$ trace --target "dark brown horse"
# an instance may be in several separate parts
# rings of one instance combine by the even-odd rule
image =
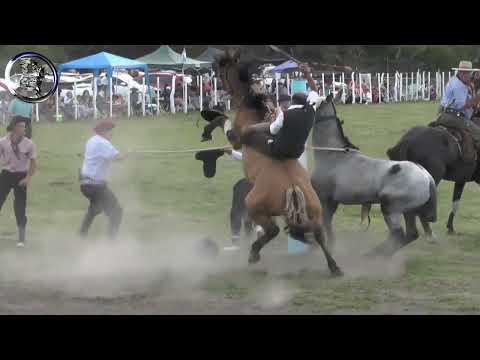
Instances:
[[[268,113],[268,109],[265,104],[265,96],[251,92],[251,79],[247,64],[240,64],[240,51],[229,49],[224,56],[217,61],[218,72],[223,84],[231,96],[238,111],[232,129],[229,120],[223,120],[222,124],[234,149],[242,148],[244,171],[247,179],[253,184],[253,188],[246,197],[245,202],[248,213],[253,222],[263,227],[264,233],[252,245],[249,258],[249,263],[257,263],[260,259],[260,251],[268,242],[277,236],[280,230],[273,217],[280,216],[285,217],[287,225],[290,229],[300,229],[305,232],[313,232],[315,239],[323,250],[330,270],[333,275],[342,275],[342,272],[331,255],[326,245],[322,219],[322,209],[319,198],[312,186],[308,172],[301,165],[296,159],[282,160],[275,160],[255,150],[251,146],[243,145],[239,140],[249,126],[263,122]]]
[[[448,234],[455,234],[453,220],[458,209],[460,200],[466,183],[474,181],[477,177],[476,171],[479,163],[473,159],[465,160],[464,154],[458,140],[452,135],[443,129],[426,126],[416,126],[408,131],[399,141],[395,146],[387,151],[387,154],[391,160],[408,160],[422,165],[433,177],[437,186],[441,180],[451,181],[455,182],[452,207],[447,224]],[[432,236],[432,232],[428,224],[421,222],[427,235]],[[413,226],[415,229],[415,219],[413,219]]]

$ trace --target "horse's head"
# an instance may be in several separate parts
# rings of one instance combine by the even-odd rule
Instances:
[[[229,48],[223,55],[216,59],[216,66],[219,76],[227,91],[233,98],[234,102],[239,104],[244,96],[249,93],[250,81],[250,77],[248,69],[248,64],[240,64],[240,50]]]
[[[343,122],[338,117],[332,94],[331,94],[318,106],[315,117],[315,122],[313,130],[313,142],[314,146],[325,147],[329,147],[350,148],[357,149],[359,148],[352,144],[348,138],[344,135],[343,126]]]
[[[266,95],[262,93],[256,93],[252,87],[253,82],[252,77],[257,64],[253,62],[246,62],[242,63],[240,60],[240,50],[230,48],[220,57],[216,59],[216,68],[219,76],[226,89],[233,99],[234,103],[238,109],[233,128],[236,134],[241,134],[244,127],[263,121],[268,110],[266,106]],[[240,148],[241,144],[229,139],[235,149]]]

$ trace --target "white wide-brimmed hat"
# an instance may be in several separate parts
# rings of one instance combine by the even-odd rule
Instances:
[[[476,69],[472,68],[472,62],[470,61],[460,61],[458,68],[452,68],[452,70],[461,71],[466,71],[471,72],[476,71],[480,71],[480,69]]]

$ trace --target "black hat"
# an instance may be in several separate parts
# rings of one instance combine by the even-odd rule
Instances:
[[[222,112],[217,110],[207,109],[209,110],[205,110],[201,111],[201,114],[202,118],[208,122],[210,122],[217,118],[218,117],[222,117],[220,118],[225,119],[229,118]]]
[[[12,131],[14,127],[15,127],[17,123],[21,122],[25,122],[25,125],[29,124],[28,123],[28,119],[20,116],[14,116],[11,121],[7,127],[6,130],[8,131]]]
[[[203,161],[203,168],[205,177],[210,178],[214,177],[216,173],[216,162],[218,158],[225,154],[224,150],[202,150],[204,151],[196,152],[195,159]]]

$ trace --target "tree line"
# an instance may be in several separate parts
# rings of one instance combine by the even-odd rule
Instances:
[[[471,60],[475,66],[480,65],[480,46],[476,45],[278,45],[293,56],[304,61],[314,61],[336,65],[348,65],[356,71],[369,72],[393,72],[397,70],[405,72],[425,71],[446,70],[457,65],[461,59]],[[58,64],[103,51],[134,59],[156,50],[160,45],[155,45],[0,45],[0,67],[2,74],[9,59],[20,52],[29,50],[39,52],[50,58],[54,63]],[[197,57],[209,46],[224,49],[229,45],[168,45],[179,53],[186,47],[188,57]],[[266,45],[233,45],[242,48],[243,52],[262,57],[279,57]]]

